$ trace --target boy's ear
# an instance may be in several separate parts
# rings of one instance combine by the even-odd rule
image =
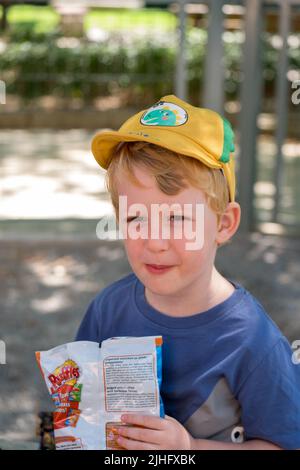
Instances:
[[[226,242],[235,234],[238,229],[240,223],[241,211],[240,205],[236,202],[230,202],[224,212],[221,216],[219,221],[217,233],[216,238],[216,242],[218,246]]]

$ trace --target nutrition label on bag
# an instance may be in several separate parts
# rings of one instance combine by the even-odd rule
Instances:
[[[152,354],[147,354],[143,355],[109,356],[103,362],[105,393],[106,409],[108,412],[121,411],[138,411],[156,407],[158,398],[154,378],[155,374],[153,357]]]

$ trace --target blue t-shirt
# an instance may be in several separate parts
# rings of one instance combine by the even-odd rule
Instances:
[[[300,448],[300,364],[294,364],[292,360],[293,352],[288,342],[257,300],[239,284],[233,283],[235,290],[227,300],[204,312],[186,317],[174,317],[161,313],[146,301],[144,284],[132,273],[103,289],[90,304],[77,334],[76,340],[87,340],[99,342],[114,336],[140,336],[163,335],[163,376],[161,392],[166,414],[175,418],[195,437],[230,442],[237,426],[242,426],[246,440],[255,438],[270,441],[286,449]]]

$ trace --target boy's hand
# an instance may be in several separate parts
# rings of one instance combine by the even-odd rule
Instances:
[[[171,449],[182,450],[190,450],[191,448],[192,437],[184,427],[177,421],[173,418],[167,416],[163,419],[158,417],[143,415],[126,414],[121,417],[122,422],[128,424],[135,426],[133,427],[119,427],[118,430],[119,436],[118,441],[119,445],[128,450],[167,450]]]

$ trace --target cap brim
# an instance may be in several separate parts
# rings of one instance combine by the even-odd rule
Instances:
[[[151,129],[148,131],[149,135],[148,137],[144,131],[144,133],[137,131],[136,135],[118,131],[103,131],[96,134],[92,140],[91,149],[95,159],[102,168],[107,169],[111,159],[114,148],[121,142],[129,142],[142,141],[151,143],[168,149],[175,152],[198,159],[199,160],[209,167],[219,169],[223,167],[222,163],[216,160],[217,156],[210,156],[209,152],[191,139],[179,134],[177,139],[176,131],[167,129],[158,129],[156,126],[155,133],[155,137],[150,135]],[[180,152],[179,149],[178,142],[180,142]],[[161,130],[161,139],[159,138]]]

